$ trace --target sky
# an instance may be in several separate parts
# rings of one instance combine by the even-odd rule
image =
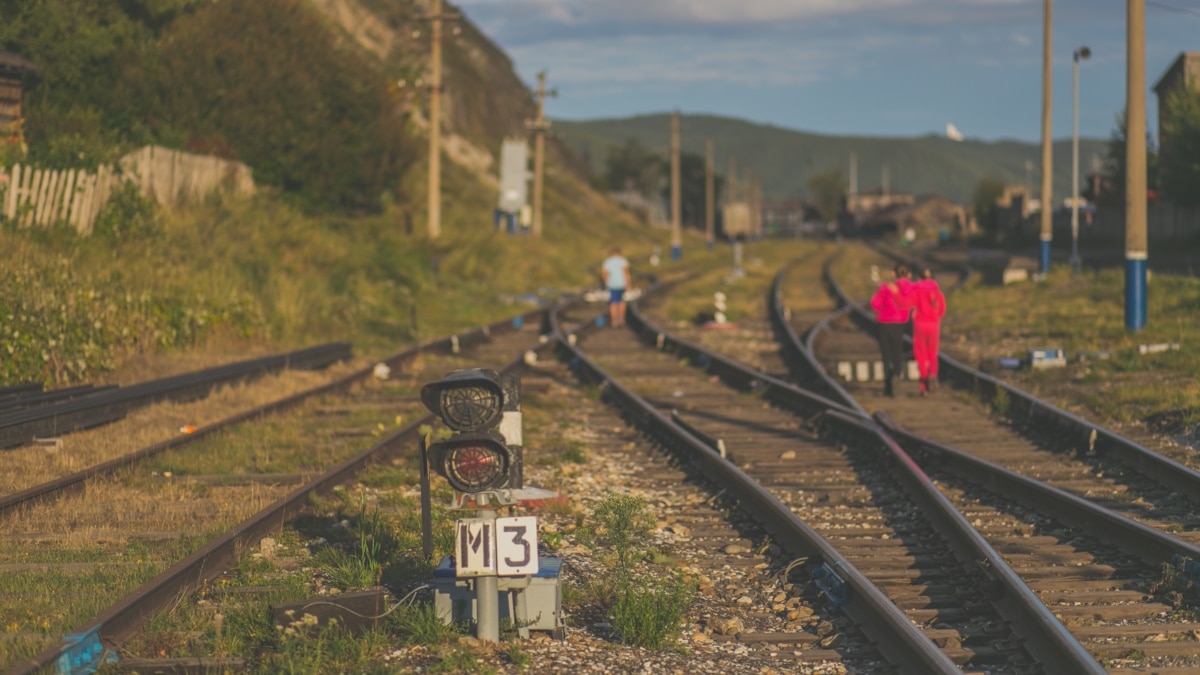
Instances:
[[[809,132],[840,135],[906,137],[944,133],[949,122],[969,139],[1040,141],[1043,0],[457,0],[456,5],[512,58],[522,80],[532,84],[542,69],[559,95],[545,105],[548,117],[571,120],[622,117],[678,110],[683,114],[715,114]],[[1126,59],[1126,0],[1053,0],[1053,135],[1061,140],[1072,137],[1072,54],[1085,45],[1093,55],[1079,66],[1081,137],[1109,138],[1125,105]],[[1148,130],[1155,133],[1156,107],[1151,88],[1182,51],[1200,50],[1200,0],[1146,0],[1146,65]]]

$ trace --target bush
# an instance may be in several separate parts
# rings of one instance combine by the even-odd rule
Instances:
[[[583,529],[581,536],[585,542],[610,549],[615,556],[618,573],[627,573],[632,565],[646,550],[645,542],[653,531],[656,523],[654,517],[649,511],[645,500],[638,496],[612,493],[596,506],[592,516],[595,522]]]
[[[694,588],[676,573],[662,578],[650,578],[626,579],[622,583],[612,610],[613,626],[627,643],[650,649],[660,649],[672,642],[678,633],[681,622],[691,602]]]

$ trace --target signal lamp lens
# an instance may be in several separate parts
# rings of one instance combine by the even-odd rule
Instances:
[[[499,448],[487,443],[470,443],[452,447],[446,451],[445,460],[446,477],[453,488],[462,492],[473,492],[489,489],[501,483],[506,473],[506,458]]]
[[[446,424],[456,429],[478,429],[488,426],[498,418],[502,411],[502,392],[481,386],[448,387],[440,392],[440,410]]]

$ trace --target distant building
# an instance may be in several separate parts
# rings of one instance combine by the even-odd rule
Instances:
[[[953,237],[962,237],[971,226],[968,208],[937,195],[932,195],[917,199],[908,194],[908,201],[882,205],[869,211],[858,214],[857,223],[861,232],[873,235],[899,233],[911,228],[917,233],[918,238],[928,239],[939,238],[943,233]]]
[[[40,73],[40,69],[20,55],[0,52],[0,132],[8,130],[13,123],[22,118],[22,111],[21,107],[24,84],[29,77]]]
[[[857,214],[874,211],[893,206],[913,204],[916,200],[915,196],[911,194],[888,192],[880,189],[876,191],[857,193],[847,195],[846,209],[852,214]]]
[[[1195,89],[1200,86],[1200,52],[1182,52],[1160,78],[1153,88],[1157,97],[1158,107],[1158,123],[1159,145],[1163,144],[1162,136],[1164,115],[1170,95],[1178,91],[1186,89]]]
[[[1200,52],[1182,52],[1160,78],[1153,88],[1157,98],[1158,118],[1158,145],[1160,153],[1165,149],[1170,153],[1171,139],[1164,132],[1164,121],[1171,96],[1177,92],[1200,88]],[[1159,168],[1160,185],[1162,179],[1163,165],[1160,161]]]

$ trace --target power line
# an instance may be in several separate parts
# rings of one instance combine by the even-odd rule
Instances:
[[[1200,16],[1200,10],[1192,8],[1179,7],[1160,2],[1153,0],[1147,0],[1147,5],[1159,9],[1197,16]]]

